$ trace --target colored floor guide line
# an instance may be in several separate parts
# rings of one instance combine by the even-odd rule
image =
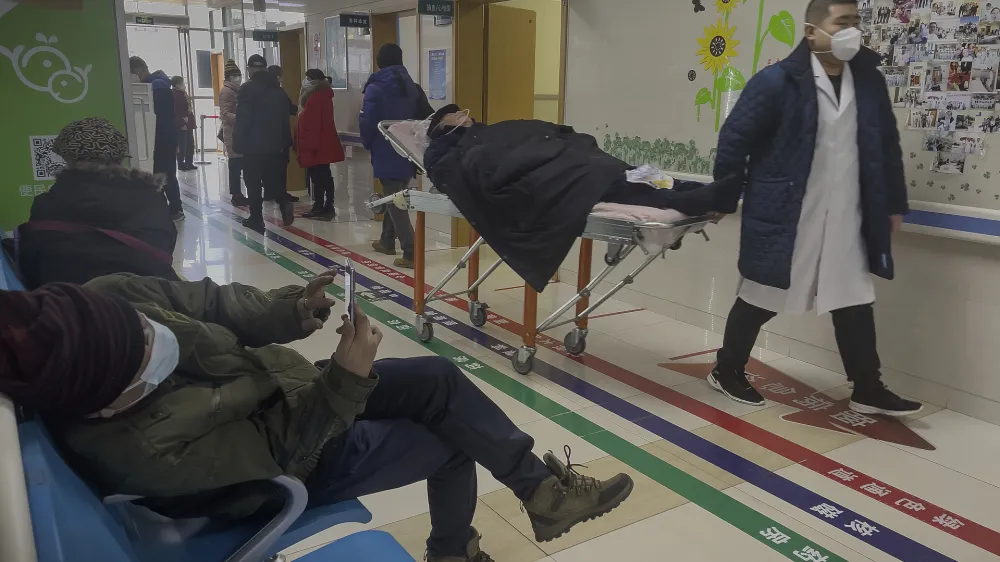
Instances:
[[[801,465],[839,484],[843,485],[928,525],[996,555],[1000,555],[1000,533],[994,530],[865,474],[726,412],[717,409],[595,356],[586,354],[580,357],[572,356],[555,339],[539,336],[540,345],[627,385],[690,413]],[[317,236],[295,227],[287,227],[285,230],[387,276],[412,288],[414,284],[413,278]],[[490,312],[489,322],[518,336],[523,330],[520,324]],[[456,298],[444,301],[468,313],[468,301]],[[702,355],[703,351],[671,359],[675,360]],[[268,219],[273,225],[281,227],[276,220]],[[196,201],[195,193],[185,192]]]
[[[452,360],[471,376],[478,378],[636,470],[709,512],[790,560],[823,560],[829,562],[847,562],[844,558],[835,554],[709,485],[548,398],[488,365],[476,362],[454,347],[439,339],[423,345],[436,354]],[[260,243],[233,229],[232,237],[254,251],[266,256],[274,263],[305,280],[313,279],[316,274],[285,256],[268,250]],[[376,321],[397,330],[401,335],[416,342],[413,326],[371,303],[359,301],[365,312]],[[222,231],[230,230],[223,222],[203,215],[195,208],[185,205],[190,212]],[[343,288],[333,285],[328,291],[336,298],[343,299]]]
[[[577,393],[608,410],[644,428],[793,505],[810,515],[855,537],[901,560],[947,561],[952,559],[894,531],[872,521],[801,486],[690,432],[659,418],[640,408],[548,364],[538,360],[535,371],[541,376]],[[513,348],[505,343],[436,311],[428,311],[432,316],[439,317],[438,322],[451,327],[458,333],[504,356]],[[266,237],[328,269],[340,267],[337,263],[298,244],[272,231],[268,231]],[[387,298],[406,308],[412,308],[412,300],[393,291]],[[357,275],[358,284],[377,291],[382,288],[365,277]],[[234,220],[242,217],[220,209],[220,214]],[[273,252],[269,252],[267,257],[279,256]],[[210,222],[217,223],[216,219],[209,218]]]

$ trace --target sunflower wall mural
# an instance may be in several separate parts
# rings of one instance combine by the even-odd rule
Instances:
[[[714,127],[717,133],[721,125],[722,111],[722,95],[740,91],[747,85],[745,75],[734,63],[733,59],[739,56],[737,49],[741,41],[735,38],[737,27],[728,23],[735,8],[748,4],[748,0],[716,0],[717,22],[704,28],[704,36],[698,39],[699,48],[696,53],[704,70],[712,75],[712,88],[702,87],[695,96],[695,104],[698,120],[701,121],[701,107],[708,104],[715,112]],[[753,62],[749,75],[757,73],[764,41],[769,37],[794,49],[795,31],[795,19],[788,10],[782,10],[771,15],[767,27],[763,27],[766,0],[759,0],[756,34],[753,45]]]
[[[601,139],[607,152],[633,165],[649,163],[671,171],[703,175],[712,174],[718,131],[748,80],[761,69],[789,55],[801,33],[796,20],[806,8],[804,0],[695,0],[664,2],[660,0],[570,0],[566,122]]]

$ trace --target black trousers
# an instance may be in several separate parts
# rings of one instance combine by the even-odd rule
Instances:
[[[264,199],[272,200],[282,193],[287,165],[286,155],[282,153],[273,153],[269,154],[246,154],[243,158],[243,167],[244,179],[247,189],[247,196],[250,202],[249,210],[251,219],[263,220],[263,203]]]
[[[404,486],[426,479],[432,528],[427,544],[428,554],[439,557],[464,557],[477,500],[476,463],[480,464],[523,501],[529,501],[540,484],[553,474],[532,451],[534,440],[521,430],[449,360],[438,357],[422,357],[410,359],[389,359],[376,362],[375,368],[380,380],[368,399],[364,412],[346,432],[326,445],[317,466],[306,483],[311,505],[325,505]]]
[[[183,211],[177,175],[176,158],[177,147],[174,143],[168,146],[156,146],[154,149],[154,161],[153,170],[154,174],[164,174],[166,181],[164,188],[164,193],[167,199],[171,213],[178,213]]]
[[[179,131],[178,142],[177,160],[178,166],[193,166],[194,150],[194,130],[187,131]]]
[[[331,168],[329,164],[324,164],[307,168],[307,178],[311,184],[311,189],[314,202],[314,209],[326,208],[327,209],[332,209],[334,205],[334,196],[335,186]]]
[[[243,193],[241,178],[243,170],[243,157],[229,157],[228,162],[229,186],[229,192],[231,196],[242,195]]]
[[[847,377],[858,388],[868,388],[881,386],[880,359],[877,352],[874,314],[872,304],[867,304],[832,311],[836,339]],[[763,325],[775,317],[776,313],[752,305],[738,298],[731,311],[726,325],[723,346],[718,353],[718,368],[723,371],[743,372],[752,352],[752,348]]]

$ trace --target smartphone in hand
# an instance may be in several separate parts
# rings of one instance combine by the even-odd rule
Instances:
[[[347,259],[345,263],[344,272],[345,279],[344,284],[345,295],[344,300],[347,314],[352,323],[355,321],[355,289],[356,285],[355,280],[355,269],[351,260]]]

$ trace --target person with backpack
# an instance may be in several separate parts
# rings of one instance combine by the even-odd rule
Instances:
[[[364,100],[359,122],[363,145],[371,154],[374,176],[381,182],[384,195],[390,195],[406,189],[416,172],[414,165],[398,153],[378,131],[378,124],[385,120],[427,119],[433,112],[422,88],[414,83],[403,63],[403,53],[398,45],[390,43],[381,46],[375,60],[379,70],[370,77],[364,88]],[[404,256],[395,260],[394,266],[413,269],[413,245],[414,235],[408,212],[389,204],[387,214],[383,221],[381,238],[373,243],[374,250],[383,254],[396,256],[395,242],[398,237]]]

